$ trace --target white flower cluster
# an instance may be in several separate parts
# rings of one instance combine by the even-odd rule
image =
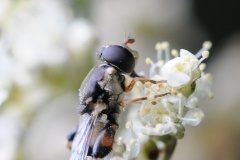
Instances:
[[[208,50],[211,48],[211,42],[205,42],[202,49],[195,55],[181,48],[179,56],[177,50],[172,50],[171,53],[174,58],[170,59],[169,45],[166,41],[162,43],[157,43],[156,48],[158,52],[158,62],[154,63],[150,58],[146,58],[146,63],[151,65],[150,72],[150,78],[157,81],[166,80],[158,84],[145,83],[144,85],[139,82],[137,84],[141,89],[142,87],[144,93],[147,97],[147,101],[143,101],[139,114],[140,119],[143,125],[140,128],[141,132],[148,135],[155,135],[159,136],[166,135],[171,135],[177,138],[183,138],[185,129],[183,125],[188,124],[194,126],[198,125],[204,117],[203,111],[199,108],[198,101],[199,99],[208,94],[209,98],[213,98],[213,95],[210,90],[212,82],[212,78],[209,73],[205,74],[203,71],[206,66],[202,61],[207,58],[208,58],[209,54]],[[164,57],[163,61],[163,53],[165,53]]]

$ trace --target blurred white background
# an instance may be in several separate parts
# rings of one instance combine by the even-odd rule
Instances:
[[[186,0],[152,0],[148,1],[140,0],[111,0],[99,1],[71,0],[0,0],[0,141],[0,160],[51,160],[55,159],[62,160],[68,159],[70,152],[65,146],[66,136],[78,121],[78,89],[84,77],[94,65],[100,63],[94,55],[100,47],[110,42],[122,43],[124,38],[124,32],[130,35],[137,40],[130,48],[139,51],[140,59],[136,70],[147,72],[148,68],[145,64],[146,57],[156,58],[155,44],[159,41],[170,41],[171,48],[188,50],[193,53],[197,52],[205,40],[213,41],[213,47],[210,51],[210,58],[206,61],[207,69],[213,76],[213,85],[212,90],[215,96],[213,100],[206,98],[199,103],[206,117],[198,127],[186,127],[185,138],[179,140],[172,160],[216,160],[240,160],[239,146],[240,124],[239,100],[240,92],[239,82],[240,36],[239,2],[235,0],[226,1],[222,0],[214,0],[210,2],[206,0],[198,0],[194,1]]]

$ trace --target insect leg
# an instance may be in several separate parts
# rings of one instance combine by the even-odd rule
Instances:
[[[121,102],[123,103],[121,104],[124,109],[128,104],[136,102],[140,102],[148,99],[146,98],[148,97],[142,97],[134,99],[130,101]],[[154,98],[162,97],[167,95],[171,93],[169,92],[166,93],[158,95],[155,95]]]
[[[166,83],[167,81],[166,80],[156,81],[144,78],[136,77],[131,81],[131,82],[125,89],[124,91],[127,92],[131,91],[137,81],[139,81],[143,83],[143,84],[147,82],[149,82],[153,84]]]

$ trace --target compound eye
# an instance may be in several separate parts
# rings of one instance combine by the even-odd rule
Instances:
[[[117,68],[121,71],[125,73],[132,73],[135,65],[135,60],[133,54],[127,49],[122,46],[116,45],[112,45],[105,47],[100,50],[100,53],[97,54],[102,56],[100,56],[100,59],[102,59],[111,65],[112,65]]]

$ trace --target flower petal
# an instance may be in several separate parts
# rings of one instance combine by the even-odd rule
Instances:
[[[197,126],[201,121],[204,116],[204,114],[202,110],[198,108],[193,108],[189,110],[184,117],[185,118],[181,118],[181,120],[182,120],[190,125],[195,126]]]
[[[190,77],[186,74],[181,72],[174,72],[176,73],[169,74],[167,78],[168,84],[173,87],[179,87],[186,84],[190,81]]]

